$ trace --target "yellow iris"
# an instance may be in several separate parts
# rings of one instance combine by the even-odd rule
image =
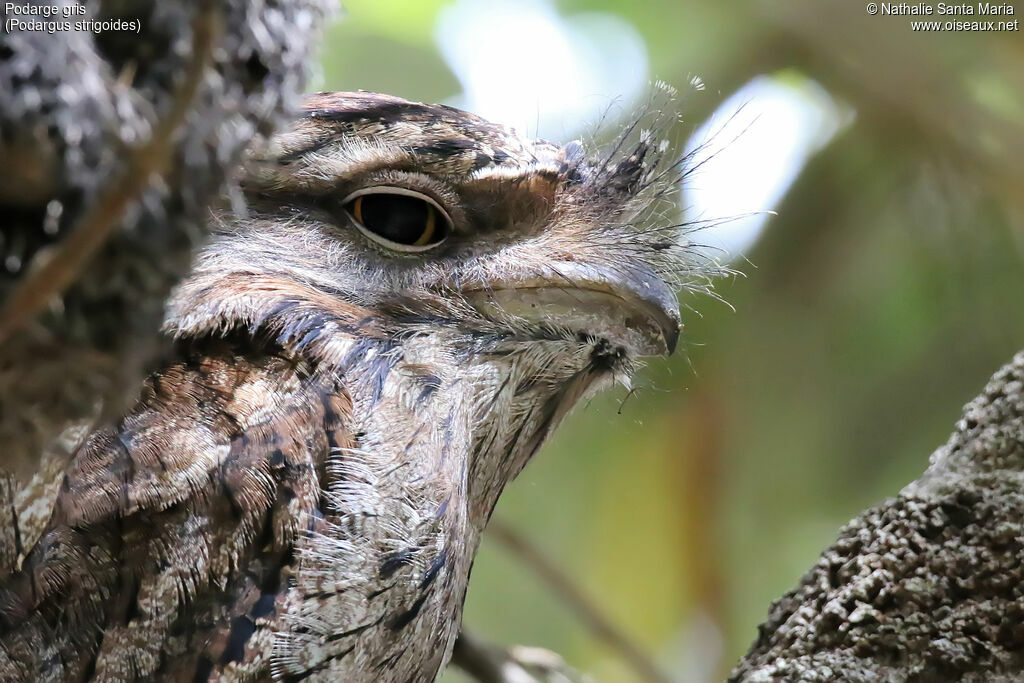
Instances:
[[[414,244],[414,246],[424,246],[430,243],[434,236],[436,223],[436,210],[430,204],[424,203],[427,211],[423,232],[419,238]]]
[[[421,233],[417,240],[410,245],[413,246],[426,246],[430,244],[435,235],[437,223],[437,210],[427,202],[422,202],[426,212]],[[372,226],[367,226],[363,216],[363,196],[359,196],[352,202],[351,209],[352,214],[356,221],[372,230]]]

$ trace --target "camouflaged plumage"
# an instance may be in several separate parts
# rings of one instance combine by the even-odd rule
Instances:
[[[703,282],[680,226],[657,223],[658,205],[682,175],[656,133],[641,129],[666,117],[647,111],[604,151],[587,155],[578,142],[562,146],[533,141],[459,110],[364,92],[316,95],[290,130],[249,152],[242,176],[246,209],[216,215],[212,240],[170,302],[165,329],[177,342],[173,359],[147,380],[137,404],[123,418],[86,436],[65,470],[19,499],[19,568],[0,582],[0,677],[4,680],[255,680],[432,681],[450,658],[474,553],[498,497],[572,406],[593,390],[628,379],[638,355],[671,351],[679,328],[675,289]],[[401,187],[433,198],[452,218],[451,235],[424,254],[392,253],[354,229],[342,200],[358,188]]]

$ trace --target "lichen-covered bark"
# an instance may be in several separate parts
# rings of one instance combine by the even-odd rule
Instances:
[[[932,455],[929,469],[895,498],[863,513],[843,528],[836,541],[803,578],[799,586],[773,604],[754,644],[732,673],[732,681],[1015,681],[1024,679],[1024,389],[1024,351],[993,376],[981,395],[968,404],[949,441]]]
[[[56,0],[56,17],[26,17],[37,20],[72,20],[137,20],[142,31],[18,31],[0,33],[0,196],[0,304],[6,302],[26,274],[42,265],[97,204],[98,197],[114,190],[129,169],[133,153],[149,142],[176,104],[196,51],[200,25],[210,37],[207,56],[186,104],[188,109],[170,138],[160,170],[123,209],[105,217],[118,227],[63,294],[0,344],[0,469],[23,478],[36,471],[45,452],[66,450],[57,438],[67,425],[121,413],[166,343],[158,333],[168,292],[186,270],[194,247],[205,236],[207,206],[223,192],[225,179],[253,138],[271,132],[296,102],[304,86],[306,64],[329,0],[131,0],[105,0],[83,4],[89,14],[75,15],[76,2]],[[64,443],[76,434],[64,432]]]

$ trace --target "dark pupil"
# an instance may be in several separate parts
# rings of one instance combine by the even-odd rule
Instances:
[[[384,238],[400,244],[409,245],[415,244],[425,231],[428,213],[434,209],[421,199],[401,195],[387,194],[369,194],[361,197],[361,213],[363,226]]]

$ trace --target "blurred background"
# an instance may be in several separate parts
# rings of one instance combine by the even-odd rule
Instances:
[[[325,36],[312,89],[365,89],[453,104],[552,140],[606,141],[660,80],[678,89],[679,124],[673,134],[680,149],[703,146],[705,162],[680,191],[678,213],[687,220],[736,218],[694,236],[741,275],[718,281],[720,300],[688,297],[684,345],[672,360],[651,362],[628,397],[621,389],[580,407],[501,499],[496,515],[528,540],[678,682],[720,680],[751,643],[772,599],[794,586],[847,519],[898,491],[925,469],[929,453],[945,441],[962,407],[1024,342],[1024,39],[1019,29],[987,32],[914,31],[909,16],[868,15],[865,3],[844,1],[733,2],[666,0],[347,0]],[[474,566],[465,623],[493,642],[544,646],[601,682],[640,680],[618,655],[588,629],[518,556],[491,538]],[[1019,22],[1024,3],[1011,15],[990,18]]]

